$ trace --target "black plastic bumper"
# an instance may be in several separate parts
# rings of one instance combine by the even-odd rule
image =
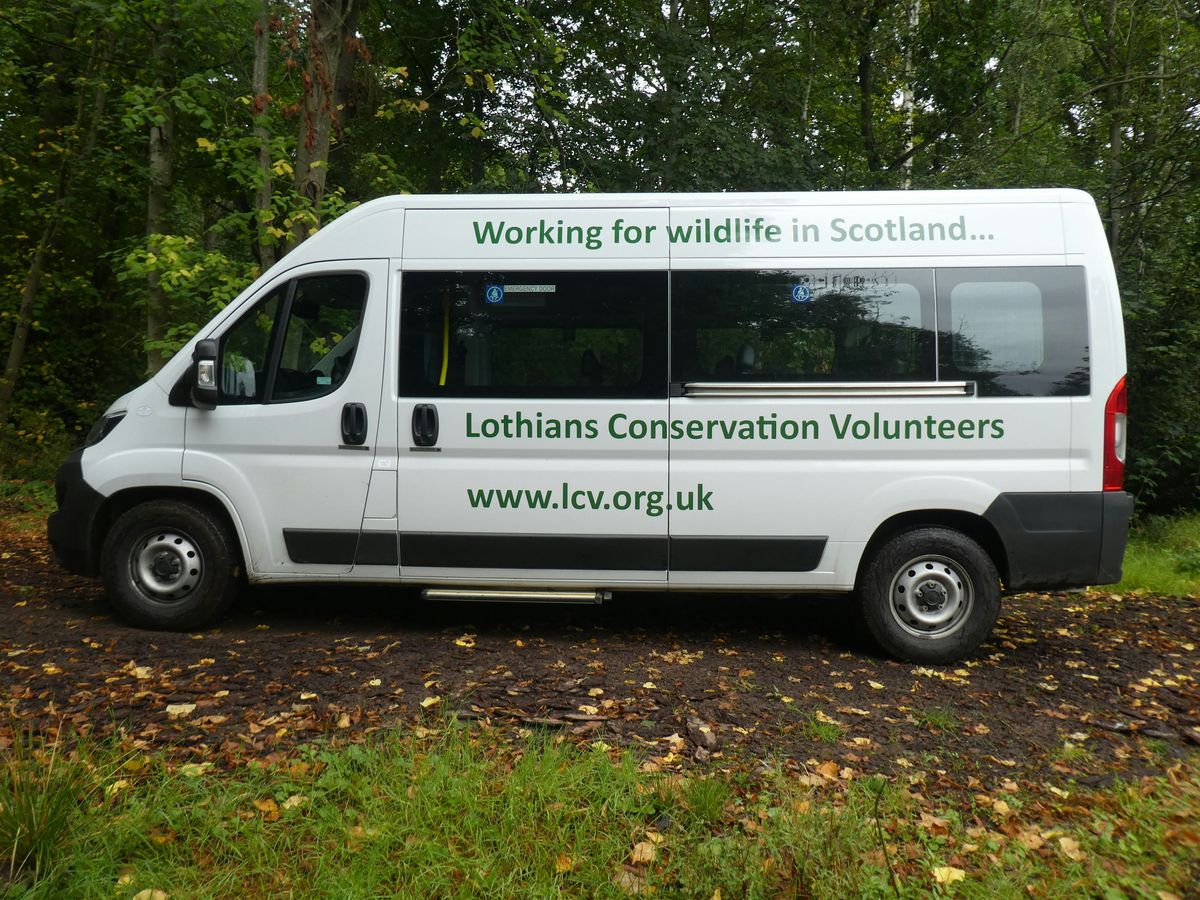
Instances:
[[[1121,579],[1123,558],[1133,506],[1132,496],[1123,492],[1091,492],[1087,493],[1008,493],[999,495],[983,515],[996,530],[1004,546],[1008,562],[1005,583],[1007,589],[1050,589],[1114,583]]]
[[[98,573],[97,553],[92,540],[95,521],[105,498],[85,482],[82,472],[82,449],[69,455],[56,474],[56,489],[57,511],[49,516],[47,524],[48,539],[57,562],[68,571],[83,575],[94,575]]]

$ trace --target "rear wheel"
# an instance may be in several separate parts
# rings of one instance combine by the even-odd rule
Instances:
[[[867,562],[859,588],[864,623],[878,644],[891,655],[902,660],[950,664],[974,652],[989,636],[999,613],[1000,594],[998,573],[990,557],[974,540],[959,532],[944,528],[929,527],[903,533],[887,541]]]
[[[112,526],[102,548],[101,572],[109,600],[122,618],[139,627],[164,630],[194,630],[215,621],[235,599],[240,583],[239,556],[235,540],[223,523],[203,508],[185,502],[164,500],[145,502],[126,511]]]

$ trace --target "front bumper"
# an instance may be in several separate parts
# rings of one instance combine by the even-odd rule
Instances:
[[[96,523],[104,497],[85,482],[82,471],[82,449],[69,455],[56,473],[56,489],[57,511],[50,515],[47,522],[47,535],[56,561],[68,571],[82,575],[98,575],[98,553],[93,539]]]

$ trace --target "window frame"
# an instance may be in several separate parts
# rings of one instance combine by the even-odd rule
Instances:
[[[316,271],[291,275],[287,280],[270,285],[246,307],[220,335],[217,362],[218,372],[223,371],[226,341],[231,334],[281,287],[287,286],[270,332],[262,399],[243,403],[233,402],[220,395],[218,399],[218,406],[278,405],[316,400],[336,393],[346,382],[353,365],[346,372],[346,377],[329,391],[309,397],[278,398],[274,396],[279,366],[287,336],[286,324],[290,321],[294,297],[299,283],[306,279],[352,275],[360,277],[363,283],[362,304],[359,320],[360,335],[370,297],[372,284],[370,274],[360,269],[339,269]]]

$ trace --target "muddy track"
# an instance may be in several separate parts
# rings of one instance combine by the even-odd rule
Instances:
[[[503,727],[550,729],[577,739],[631,747],[650,770],[713,760],[762,761],[801,769],[830,759],[857,772],[916,773],[960,787],[977,778],[1103,783],[1115,776],[1159,772],[1200,743],[1200,599],[1072,593],[1028,594],[1006,599],[994,636],[975,657],[955,667],[928,667],[887,661],[854,632],[839,598],[626,594],[599,608],[424,603],[411,591],[341,587],[252,589],[220,627],[193,635],[136,631],[113,619],[97,583],[65,574],[50,561],[40,534],[5,527],[0,533],[0,695],[12,713],[0,726],[0,749],[9,742],[14,724],[42,731],[63,726],[228,762],[280,753],[312,740],[356,740],[382,728],[456,714]]]

